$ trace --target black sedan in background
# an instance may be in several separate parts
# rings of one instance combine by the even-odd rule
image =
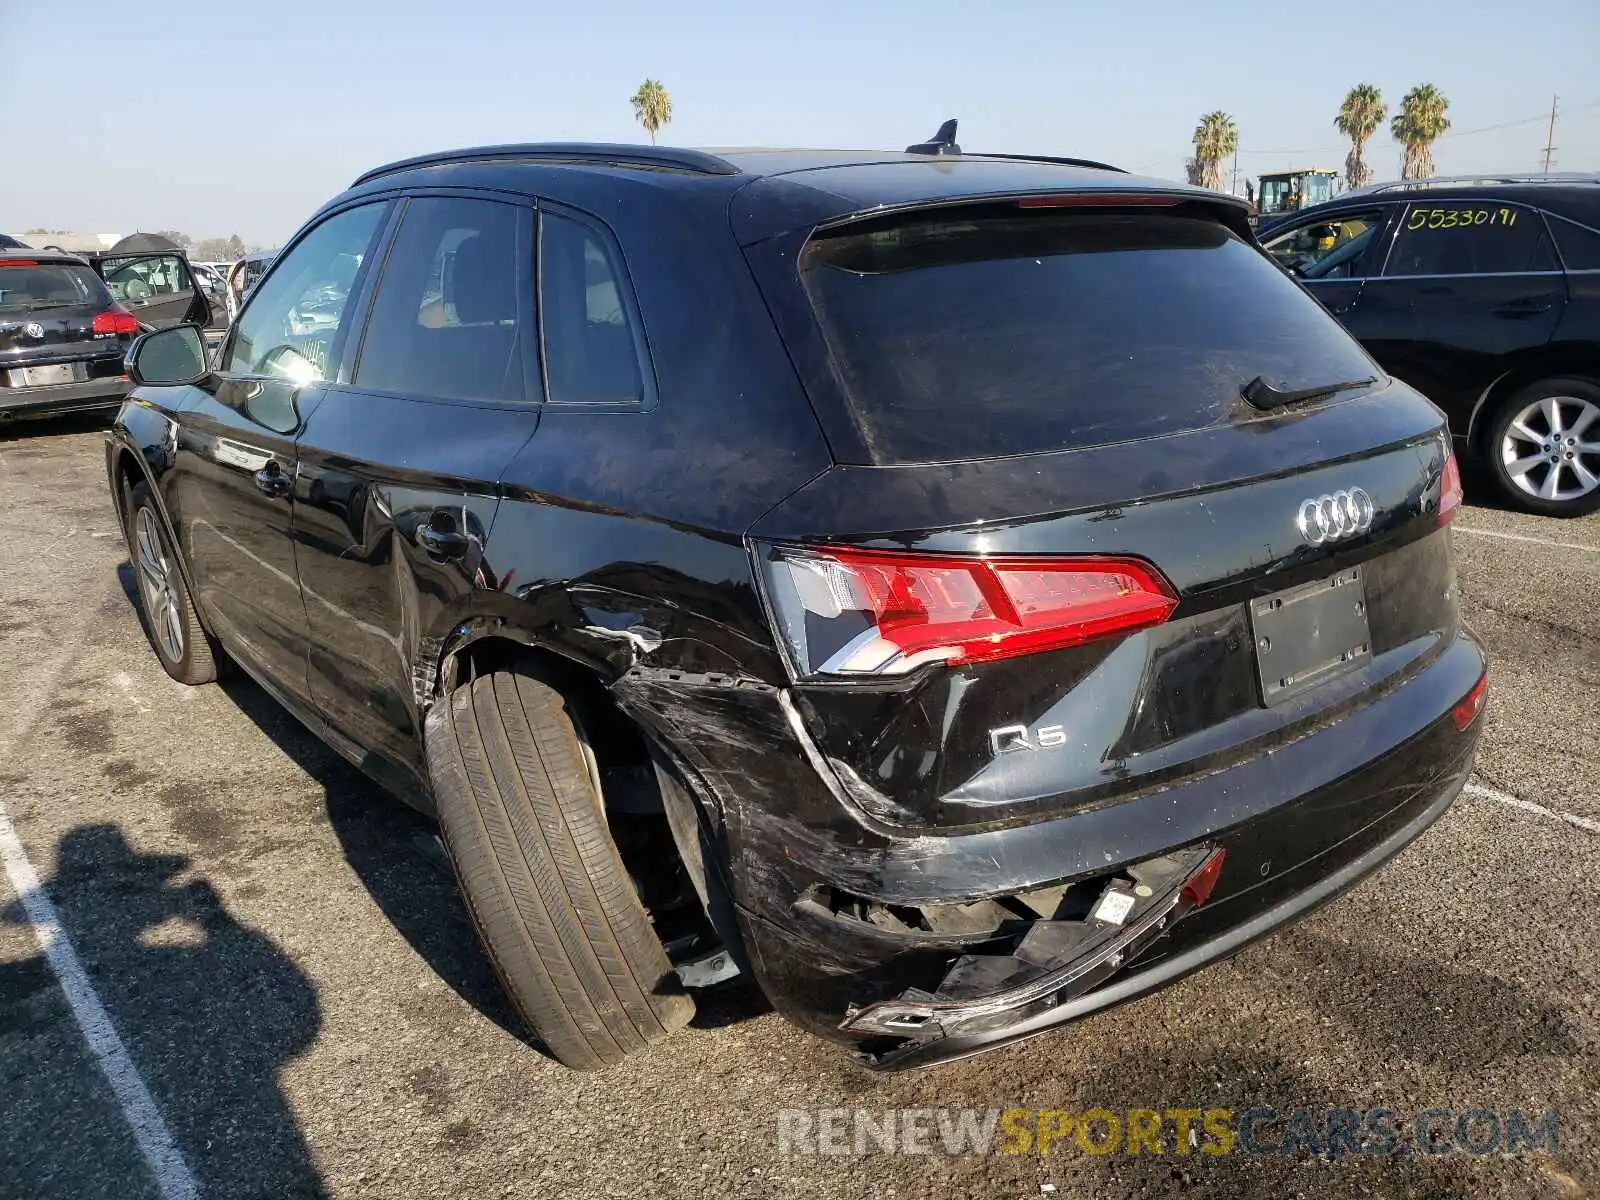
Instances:
[[[1439,410],[1395,380],[1260,250],[1235,199],[1084,162],[960,153],[952,124],[907,152],[750,151],[716,155],[657,146],[531,145],[437,154],[371,171],[312,218],[255,286],[214,359],[192,325],[145,335],[128,360],[138,387],[107,439],[106,467],[156,654],[173,679],[199,685],[235,662],[338,751],[440,824],[477,929],[514,1003],[553,1054],[579,1069],[615,1063],[688,1022],[699,991],[736,972],[755,981],[783,1014],[881,1068],[936,1062],[1033,1034],[1176,980],[1311,911],[1383,864],[1448,808],[1470,772],[1485,689],[1485,657],[1459,617],[1449,523],[1462,493]]]
[[[1463,458],[1483,468],[1506,498],[1530,512],[1572,517],[1600,509],[1600,175],[1419,180],[1358,190],[1276,224],[1260,235],[1264,246],[1324,303],[1389,372],[1421,391],[1445,411]]]
[[[59,251],[0,249],[0,423],[18,417],[117,407],[130,387],[121,360],[140,327],[138,319],[113,297],[98,274],[80,257]]]

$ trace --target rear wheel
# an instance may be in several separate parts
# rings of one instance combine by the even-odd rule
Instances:
[[[148,484],[140,483],[129,492],[129,553],[137,580],[147,635],[164,669],[174,680],[191,685],[207,684],[217,678],[216,657],[207,634],[201,627]]]
[[[527,669],[511,669],[486,675],[450,694],[444,721],[431,724],[428,749],[442,832],[474,922],[507,991],[523,1018],[553,1054],[568,1067],[589,1070],[612,1064],[683,1026],[694,1014],[694,1002],[682,992],[608,830],[594,759],[579,724],[559,691]]]
[[[1497,410],[1489,435],[1488,454],[1490,468],[1502,492],[1514,503],[1528,511],[1555,516],[1578,516],[1600,509],[1600,386],[1584,379],[1560,378],[1538,382],[1513,394]]]

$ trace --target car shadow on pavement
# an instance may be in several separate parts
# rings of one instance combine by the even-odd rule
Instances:
[[[262,933],[233,919],[208,879],[194,876],[185,855],[137,853],[117,825],[79,825],[60,838],[55,875],[42,883],[123,1044],[128,1048],[203,1194],[315,1198],[325,1195],[298,1124],[278,1084],[279,1072],[314,1042],[323,1019],[313,987],[288,956]],[[42,952],[0,967],[0,1192],[33,1197],[142,1196],[152,1186],[105,1081],[73,1029],[69,1011]],[[0,922],[24,926],[29,920],[19,899],[0,909]]]
[[[513,1036],[543,1052],[543,1048],[522,1027],[481,948],[432,822],[387,793],[314,736],[253,681],[236,672],[220,684],[230,699],[271,741],[322,787],[329,822],[350,865],[384,915],[431,969],[476,1011]]]
[[[109,426],[115,410],[35,418],[0,420],[0,444],[11,443],[25,444],[29,441],[105,430]],[[40,453],[45,454],[48,448],[41,446]]]
[[[237,673],[222,681],[223,690],[250,720],[324,790],[326,810],[346,858],[385,916],[439,977],[481,1015],[547,1057],[549,1052],[522,1024],[501,986],[471,924],[434,823],[383,790],[306,729],[253,681]],[[717,1028],[748,1021],[771,1011],[770,1003],[755,985],[731,980],[697,996],[695,1028]],[[130,571],[123,587],[133,587]]]

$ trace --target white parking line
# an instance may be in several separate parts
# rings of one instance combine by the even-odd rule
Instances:
[[[0,860],[71,1008],[74,1018],[116,1097],[163,1200],[197,1200],[201,1191],[181,1154],[160,1111],[92,985],[3,807],[0,803]]]
[[[1485,799],[1543,817],[1559,821],[1594,834],[1600,834],[1600,822],[1565,812],[1554,810],[1544,806],[1474,782],[1469,782],[1463,790],[1466,794]]]
[[[1457,522],[1453,526],[1456,532],[1511,541],[1542,545],[1561,549],[1600,554],[1600,547],[1578,543],[1566,542],[1532,536],[1480,529]]]

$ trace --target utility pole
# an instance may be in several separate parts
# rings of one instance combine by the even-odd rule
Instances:
[[[1543,149],[1543,173],[1548,174],[1553,162],[1552,156],[1556,148],[1553,142],[1553,133],[1558,111],[1559,96],[1553,96],[1549,125],[1547,135],[1547,145]]]
[[[1239,174],[1238,165],[1238,149],[1237,143],[1233,157],[1232,178],[1230,193],[1236,195],[1238,194],[1238,178]]]

